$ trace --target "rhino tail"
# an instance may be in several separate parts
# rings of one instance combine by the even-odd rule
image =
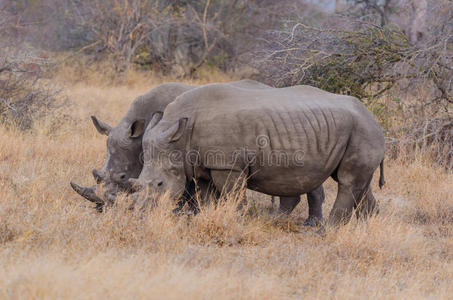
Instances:
[[[380,171],[379,184],[379,188],[383,188],[381,187],[385,184],[384,173],[384,159],[383,159],[380,164]]]

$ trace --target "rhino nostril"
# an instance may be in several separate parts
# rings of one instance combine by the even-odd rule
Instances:
[[[125,175],[124,173],[120,175],[120,179],[123,180],[127,179],[126,178],[126,173]]]
[[[156,185],[159,187],[163,185],[163,182],[161,181]]]

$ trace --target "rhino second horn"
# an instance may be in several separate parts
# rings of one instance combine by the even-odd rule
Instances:
[[[95,180],[97,184],[99,184],[104,181],[104,179],[102,175],[98,170],[94,168],[93,170],[92,168],[92,173]]]
[[[70,184],[73,189],[80,195],[89,201],[95,203],[99,205],[104,204],[104,201],[101,199],[96,195],[94,187],[82,187],[78,185],[71,181]]]

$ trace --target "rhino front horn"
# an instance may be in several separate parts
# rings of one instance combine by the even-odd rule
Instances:
[[[97,196],[95,192],[95,188],[93,187],[82,187],[78,185],[71,181],[70,184],[73,189],[80,195],[89,201],[97,204],[100,205],[104,204],[104,201]]]

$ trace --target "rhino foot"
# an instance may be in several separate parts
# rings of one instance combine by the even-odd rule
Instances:
[[[322,221],[322,219],[312,216],[310,216],[305,220],[304,225],[305,226],[316,227],[321,225]]]
[[[174,209],[173,209],[172,213],[177,216],[186,215],[190,215],[194,216],[198,214],[200,211],[200,209],[196,208],[189,208],[184,211],[182,207],[178,207]]]
[[[316,234],[322,237],[325,237],[326,235],[326,230],[324,226],[322,224],[319,229],[315,232]]]
[[[182,214],[182,208],[178,207],[172,210],[173,215],[174,215],[178,216]]]

